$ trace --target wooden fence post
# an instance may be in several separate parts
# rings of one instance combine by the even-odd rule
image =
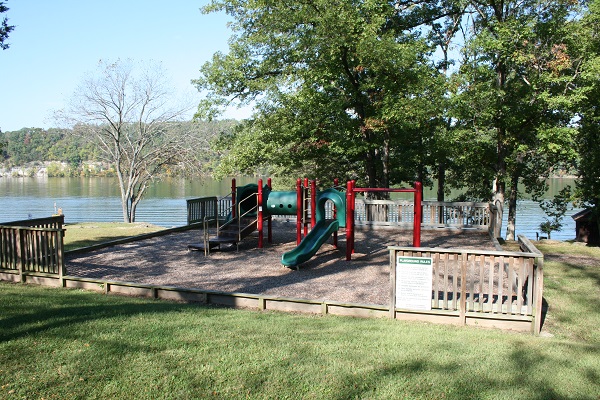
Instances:
[[[22,235],[22,229],[17,227],[16,232],[16,260],[17,268],[19,276],[19,280],[21,283],[25,282],[24,274],[25,262],[24,245],[24,241]]]
[[[60,286],[65,287],[64,275],[65,275],[64,248],[64,242],[63,240],[64,230],[61,229],[61,231],[57,232],[57,250],[56,248],[57,254],[57,265],[59,277]]]
[[[467,271],[468,253],[462,251],[461,256],[461,286],[460,311],[460,325],[466,325],[466,297],[467,293],[466,289],[467,275]]]
[[[391,268],[390,275],[390,298],[389,319],[395,319],[396,315],[395,309],[396,307],[396,260],[397,250],[389,250],[390,258],[390,264]]]
[[[542,323],[543,309],[543,292],[544,280],[543,265],[544,261],[543,256],[535,259],[534,272],[535,280],[534,297],[535,295],[533,317],[534,318],[533,325],[534,334],[539,335],[541,331]]]

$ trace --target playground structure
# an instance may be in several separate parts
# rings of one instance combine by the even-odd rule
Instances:
[[[412,189],[366,188],[357,188],[354,181],[348,181],[345,187],[340,187],[335,179],[333,187],[318,191],[315,180],[297,179],[295,191],[273,191],[270,177],[265,186],[260,178],[257,183],[237,187],[235,178],[232,180],[231,205],[228,210],[217,210],[218,206],[208,207],[204,206],[198,217],[202,219],[204,230],[204,240],[202,244],[189,245],[189,249],[204,249],[205,254],[209,254],[211,249],[219,247],[223,244],[237,244],[250,234],[257,231],[258,235],[258,249],[264,246],[264,230],[266,222],[268,243],[272,243],[272,216],[296,216],[296,248],[283,254],[281,262],[284,266],[295,268],[312,258],[327,240],[332,236],[334,248],[338,247],[338,231],[345,228],[346,248],[346,260],[350,260],[354,252],[355,204],[357,193],[390,192],[410,192],[414,194],[413,247],[420,247],[422,185],[417,181]],[[216,228],[216,235],[210,236],[208,232],[213,223]],[[221,221],[218,216],[227,214],[225,220]],[[224,204],[214,198],[210,198],[216,204]]]

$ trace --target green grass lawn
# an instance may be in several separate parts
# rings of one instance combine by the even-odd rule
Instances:
[[[65,250],[67,251],[100,243],[158,231],[166,228],[144,223],[131,223],[133,224],[114,222],[91,222],[89,223],[81,223],[69,224],[65,226],[66,230],[64,240]]]
[[[313,316],[229,309],[99,294],[82,291],[0,283],[0,399],[31,399],[194,399],[198,398],[313,399],[598,399],[600,395],[600,303],[600,251],[579,246],[547,244],[539,247],[545,254],[545,297],[549,310],[541,337],[497,330],[399,321]],[[564,252],[572,257],[565,261],[557,256]]]

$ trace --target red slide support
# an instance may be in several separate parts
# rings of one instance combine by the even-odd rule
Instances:
[[[347,181],[346,198],[346,260],[350,262],[352,253],[354,253],[354,214],[355,194],[354,189],[355,181]]]
[[[414,203],[413,242],[413,247],[420,247],[421,230],[422,212],[422,182],[414,182]]]
[[[312,180],[310,183],[310,191],[311,195],[310,199],[311,203],[310,202],[311,212],[311,230],[315,227],[316,223],[316,201],[317,193],[316,184],[316,180]]]
[[[302,229],[303,211],[304,207],[302,207],[303,204],[302,181],[299,177],[296,182],[297,204],[297,216],[296,220],[297,230],[297,245],[299,245],[302,239]]]
[[[258,182],[257,206],[258,216],[257,224],[258,236],[258,248],[263,248],[263,206],[262,208],[263,200],[263,190],[262,186],[263,182],[262,179],[259,179]]]

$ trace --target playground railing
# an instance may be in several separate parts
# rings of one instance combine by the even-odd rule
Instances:
[[[218,199],[218,214],[219,218],[225,220],[231,212],[233,209],[232,198],[230,193],[229,195],[222,197]]]
[[[446,228],[466,228],[487,230],[490,226],[492,213],[491,206],[487,203],[465,202],[450,202],[422,201],[422,224],[427,227]],[[355,203],[355,220],[357,225],[370,225],[412,227],[414,219],[414,202],[406,200],[371,200],[357,199]]]
[[[449,202],[423,201],[423,224],[433,227],[447,227],[474,228],[487,230],[490,223],[490,209],[488,203],[466,202]]]
[[[11,222],[0,225],[0,269],[5,273],[18,275],[19,281],[24,282],[26,275],[45,277],[44,276],[58,277],[61,281],[65,271],[64,256],[64,245],[63,241],[64,233],[63,227],[64,223],[64,215],[53,217]]]
[[[215,196],[203,197],[186,200],[187,206],[187,224],[190,225],[190,224],[204,222],[207,218],[212,219],[216,219],[218,215],[219,208],[218,199]]]
[[[256,205],[252,207],[247,210],[242,214],[241,209],[242,211],[242,204],[244,204],[253,197],[258,197],[258,193],[253,193],[237,202],[237,210],[236,217],[237,215],[238,237],[238,241],[241,241],[243,239],[242,232],[248,225],[253,223],[257,221],[258,217],[257,217],[252,221],[244,226],[242,226],[242,220],[249,215],[258,211],[258,201],[256,201]]]

